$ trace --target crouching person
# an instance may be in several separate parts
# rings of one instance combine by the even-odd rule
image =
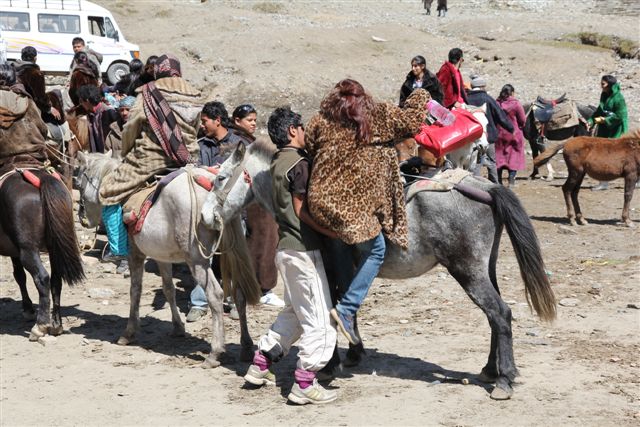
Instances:
[[[255,385],[275,384],[275,376],[270,366],[287,354],[293,344],[298,341],[298,360],[295,372],[295,383],[288,397],[291,402],[299,404],[332,402],[337,398],[336,392],[324,389],[317,381],[316,373],[326,365],[331,358],[336,342],[336,332],[330,317],[331,297],[320,251],[321,243],[319,233],[335,238],[335,234],[317,224],[309,214],[306,204],[306,194],[311,165],[304,149],[304,130],[300,115],[287,108],[278,108],[271,115],[268,122],[269,135],[278,148],[271,164],[274,212],[279,228],[279,241],[275,261],[284,283],[284,297],[285,305],[266,335],[261,337],[253,362],[244,378],[248,382]]]

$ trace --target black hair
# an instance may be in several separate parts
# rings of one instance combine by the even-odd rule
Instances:
[[[152,55],[148,57],[146,62],[145,65],[154,65],[159,57],[156,55]]]
[[[83,45],[84,47],[85,43],[85,42],[83,38],[79,37],[74,37],[72,41],[72,45],[79,44],[79,43]]]
[[[0,86],[5,86],[12,87],[16,82],[16,75],[14,67],[6,63],[2,63],[4,64],[0,64]]]
[[[230,127],[230,122],[228,114],[226,108],[222,102],[215,101],[211,101],[206,103],[203,107],[201,114],[213,120],[220,118],[222,125],[226,128]]]
[[[425,65],[426,67],[426,59],[421,55],[417,55],[411,59],[411,64],[413,65],[414,62],[419,65]]]
[[[243,119],[252,113],[257,113],[255,107],[250,104],[242,104],[235,108],[232,114],[232,118],[235,120],[236,119]]]
[[[279,148],[288,145],[290,141],[289,136],[289,128],[292,126],[296,127],[302,125],[301,115],[292,111],[289,107],[280,107],[273,111],[269,118],[267,126],[269,135],[273,143]]]
[[[502,88],[498,98],[499,99],[503,100],[509,98],[507,97],[513,96],[514,91],[515,91],[514,87],[510,84],[505,84]]]
[[[603,77],[602,75],[601,81],[605,81],[608,85],[609,89],[610,88],[615,84],[617,83],[617,78],[612,75],[604,75]]]
[[[99,88],[93,85],[84,85],[80,86],[77,92],[77,95],[80,100],[85,100],[89,102],[94,106],[98,105],[102,100],[102,95]]]
[[[463,51],[459,48],[454,48],[449,51],[448,55],[448,59],[450,63],[457,64],[463,57]]]
[[[38,54],[36,49],[32,46],[25,46],[21,51],[21,59],[24,61],[34,62]]]
[[[130,73],[140,74],[144,66],[144,64],[141,60],[136,58],[136,59],[131,60],[129,64],[129,69]]]

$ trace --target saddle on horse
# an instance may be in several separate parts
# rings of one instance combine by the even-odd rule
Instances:
[[[574,101],[570,100],[564,94],[558,98],[550,100],[538,96],[536,100],[531,107],[537,127],[541,136],[544,136],[544,132],[572,127],[579,124],[579,114]]]

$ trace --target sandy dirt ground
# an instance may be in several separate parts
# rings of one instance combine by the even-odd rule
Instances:
[[[114,344],[128,318],[128,279],[115,273],[115,266],[97,262],[105,237],[98,235],[97,249],[84,253],[87,280],[83,285],[62,289],[64,335],[35,344],[27,339],[32,323],[22,320],[19,291],[12,277],[10,259],[0,258],[0,425],[450,425],[546,425],[631,426],[640,423],[640,199],[637,193],[630,212],[636,228],[619,226],[623,194],[621,179],[613,182],[609,191],[590,192],[595,181],[586,178],[580,198],[589,226],[568,227],[561,190],[564,179],[528,181],[525,172],[514,190],[528,211],[539,237],[552,286],[560,303],[554,324],[541,323],[527,308],[522,281],[507,235],[503,237],[497,275],[504,298],[512,309],[515,360],[520,372],[512,400],[499,402],[489,399],[490,387],[475,380],[489,353],[489,328],[484,316],[442,266],[416,279],[397,281],[376,279],[361,311],[360,324],[367,355],[359,367],[344,369],[331,385],[340,397],[331,405],[299,407],[285,403],[294,378],[295,349],[275,368],[278,386],[260,389],[246,388],[242,377],[249,365],[239,360],[239,324],[225,316],[227,350],[221,368],[204,370],[199,367],[209,351],[211,317],[187,325],[187,337],[171,338],[170,314],[153,261],[147,263],[141,307],[141,331],[135,344],[125,347]],[[580,8],[567,8],[571,2],[452,2],[447,19],[424,16],[420,2],[217,2],[213,3],[101,1],[113,10],[128,40],[141,44],[143,56],[172,49],[183,61],[186,76],[205,91],[231,105],[250,100],[258,106],[263,124],[272,108],[287,102],[310,118],[327,88],[346,75],[360,79],[378,99],[394,101],[413,54],[425,54],[430,69],[437,69],[451,47],[460,46],[467,52],[466,77],[472,68],[488,76],[493,94],[506,82],[513,83],[522,99],[565,92],[584,103],[597,102],[599,75],[612,71],[621,76],[630,111],[631,128],[639,127],[639,61],[616,59],[609,51],[565,45],[556,39],[567,33],[590,30],[640,39],[637,16],[594,15],[595,0]],[[256,341],[278,314],[276,309],[258,305],[249,309],[250,332]],[[186,314],[191,278],[175,273],[179,307]],[[560,174],[567,173],[560,155],[551,161]],[[92,239],[92,233],[77,228],[82,240]],[[30,294],[37,299],[34,285],[29,283]],[[343,354],[347,342],[339,336]],[[372,35],[388,41],[374,43]],[[274,291],[282,295],[281,283]]]

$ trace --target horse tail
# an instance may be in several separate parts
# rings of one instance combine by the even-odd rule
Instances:
[[[524,283],[527,302],[535,311],[542,320],[551,321],[556,318],[556,299],[547,277],[539,243],[533,226],[529,218],[516,195],[511,191],[501,186],[495,186],[488,190],[492,197],[494,202],[492,206],[495,214],[505,225],[514,249]]]
[[[236,216],[224,226],[221,247],[223,251],[220,259],[223,285],[225,288],[225,295],[235,295],[235,287],[239,286],[240,290],[244,296],[247,303],[253,305],[258,304],[259,300],[262,295],[260,286],[257,280],[254,268],[249,255],[249,251],[241,222],[240,217]]]
[[[563,148],[566,143],[567,143],[568,139],[567,140],[559,141],[552,144],[545,148],[544,152],[540,153],[534,160],[534,167],[537,168],[545,164],[556,154]]]
[[[41,175],[41,196],[44,214],[46,247],[48,251],[53,275],[59,275],[68,285],[73,285],[82,281],[85,277],[74,225],[73,215],[72,200],[70,193],[62,183],[52,176],[46,173]]]

